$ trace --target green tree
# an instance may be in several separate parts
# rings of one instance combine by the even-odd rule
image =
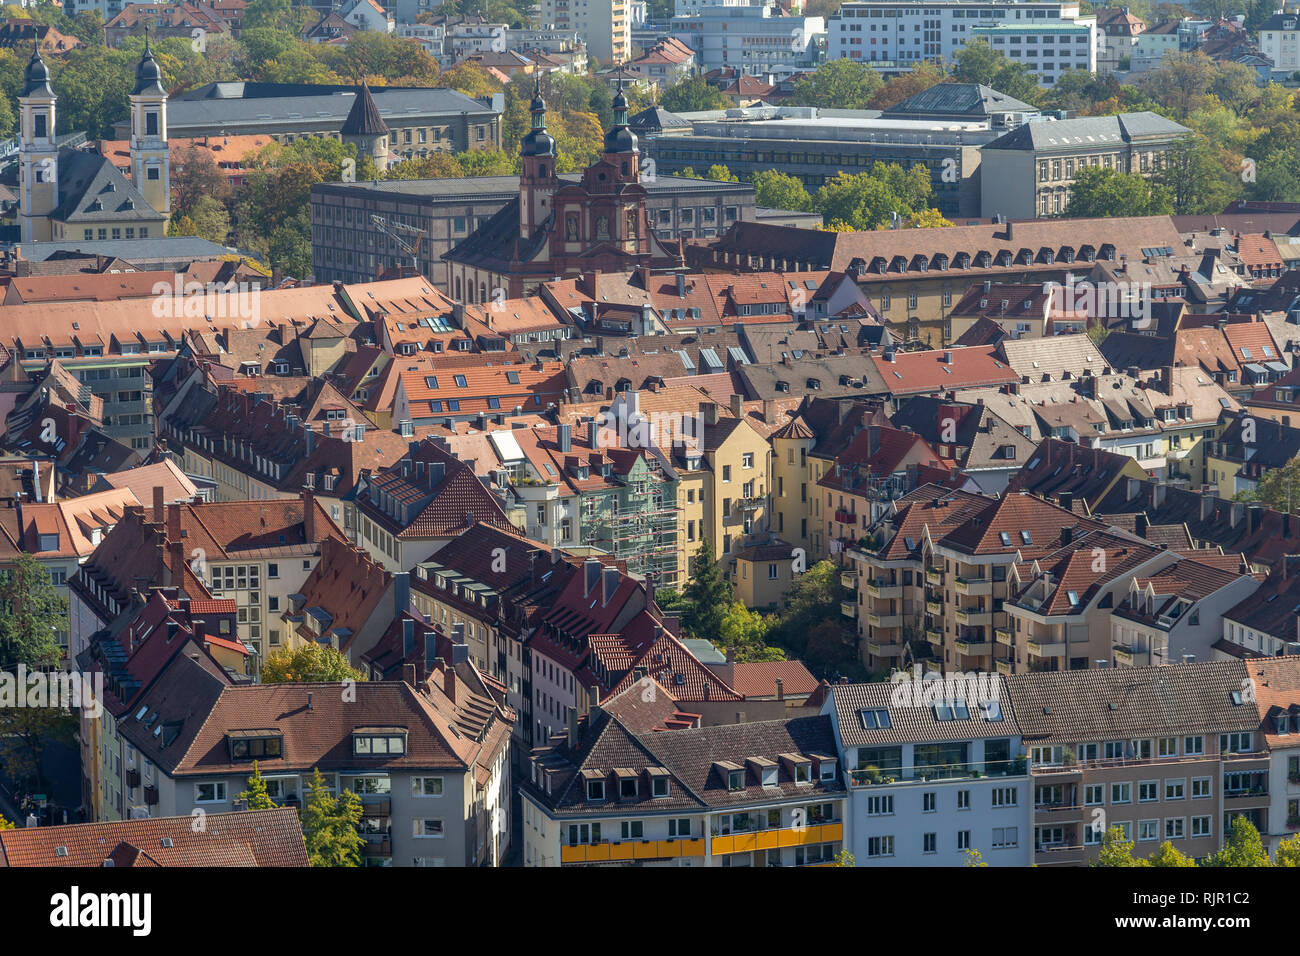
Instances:
[[[272,651],[265,659],[261,674],[263,683],[304,683],[311,682],[362,681],[366,680],[365,674],[352,668],[343,654],[333,648],[311,642],[292,649],[285,647]]]
[[[1274,865],[1281,867],[1300,867],[1300,834],[1286,838],[1280,841],[1274,858]]]
[[[517,172],[517,155],[508,153],[502,150],[476,150],[456,154],[455,159],[462,169],[464,176],[471,177],[499,175],[510,175]]]
[[[344,789],[338,798],[332,795],[318,767],[314,769],[309,785],[310,794],[301,816],[310,866],[323,867],[356,867],[361,865],[361,852],[365,841],[357,830],[363,810],[360,798],[350,790]]]
[[[1072,218],[1110,218],[1167,215],[1173,212],[1173,202],[1169,189],[1138,174],[1124,173],[1112,168],[1090,166],[1082,169],[1077,173],[1065,215]]]
[[[758,171],[754,174],[753,181],[756,204],[760,207],[790,210],[811,211],[813,206],[813,199],[800,179],[776,169]]]
[[[18,706],[0,708],[0,760],[9,779],[15,783],[33,789],[44,789],[45,778],[42,769],[43,754],[47,746],[52,743],[71,745],[75,742],[78,723],[77,718],[63,708],[54,706]]]
[[[873,93],[868,103],[868,108],[873,109],[885,110],[944,81],[946,77],[943,67],[938,64],[926,61],[915,66],[910,72],[898,75],[886,81],[882,87]]]
[[[830,866],[851,868],[856,866],[855,856],[848,849],[842,849],[834,858]]]
[[[384,175],[385,180],[403,180],[437,178],[461,178],[465,176],[465,169],[454,156],[448,152],[438,151],[423,157],[418,157],[401,161],[389,166]]]
[[[684,590],[683,628],[694,636],[716,641],[721,634],[723,616],[734,601],[734,588],[724,577],[721,566],[717,563],[710,541],[704,539],[696,556],[691,580]]]
[[[1202,214],[1220,212],[1235,196],[1241,184],[1225,165],[1223,151],[1215,147],[1208,138],[1198,133],[1193,133],[1172,144],[1167,151],[1165,164],[1154,178],[1155,182],[1166,190],[1172,199],[1173,211],[1178,214]]]
[[[708,111],[727,109],[731,104],[727,97],[718,89],[710,85],[700,76],[691,76],[669,86],[663,93],[660,100],[660,106],[667,111],[675,113]]]
[[[1290,459],[1284,466],[1266,470],[1254,490],[1238,493],[1236,500],[1261,502],[1276,511],[1287,513],[1300,513],[1300,457]]]
[[[1133,840],[1125,838],[1123,830],[1118,827],[1110,827],[1103,837],[1098,857],[1091,865],[1098,867],[1131,867],[1143,865],[1143,861],[1135,860],[1132,853],[1134,845]]]
[[[971,868],[986,867],[990,864],[984,861],[980,852],[972,848],[968,848],[964,851],[966,858],[964,866]]]
[[[1247,817],[1239,815],[1233,818],[1228,835],[1221,850],[1207,859],[1204,865],[1214,867],[1266,867],[1272,865],[1259,832]]]
[[[253,762],[253,773],[248,779],[248,788],[239,794],[238,799],[246,803],[246,808],[250,810],[258,810],[273,809],[277,806],[269,796],[265,781],[260,772],[258,761]]]
[[[1023,64],[1012,61],[1003,54],[993,49],[986,39],[982,38],[967,44],[955,54],[954,77],[959,82],[984,84],[1008,95],[1032,104],[1038,102],[1042,95],[1035,78]]]
[[[168,234],[198,236],[223,245],[228,241],[230,230],[230,218],[225,206],[213,196],[202,196],[187,214],[173,214],[173,225]]]
[[[32,669],[56,666],[64,656],[55,636],[68,627],[68,603],[53,587],[47,568],[30,555],[19,553],[0,577],[0,632],[0,670],[12,671],[21,663]]]
[[[785,660],[785,653],[779,648],[769,646],[765,641],[772,624],[772,619],[757,612],[749,610],[743,603],[734,600],[722,616],[719,628],[719,643],[725,648],[734,650],[734,659],[741,663]]]
[[[1208,93],[1217,73],[1217,65],[1201,50],[1186,52],[1170,52],[1165,54],[1159,68],[1143,74],[1139,81],[1139,88],[1176,116],[1186,116],[1196,102]]]
[[[232,192],[229,179],[213,160],[210,152],[201,150],[193,143],[181,151],[171,172],[170,183],[173,215],[190,215],[203,198],[212,198],[223,204],[229,202]]]
[[[706,179],[717,182],[738,182],[739,178],[732,173],[726,165],[714,164],[709,169],[706,174]]]
[[[803,77],[796,82],[791,98],[791,104],[796,105],[838,109],[866,109],[872,97],[884,84],[879,74],[868,65],[848,59],[837,59],[821,64],[812,75]]]
[[[1158,850],[1148,858],[1148,865],[1154,867],[1193,868],[1197,866],[1195,860],[1185,855],[1176,849],[1170,841],[1165,841]]]
[[[917,164],[907,170],[896,164],[877,163],[868,173],[851,174],[842,172],[819,189],[814,204],[826,224],[843,223],[854,230],[868,230],[890,224],[895,213],[903,220],[928,209],[931,192],[930,173],[925,166]]]

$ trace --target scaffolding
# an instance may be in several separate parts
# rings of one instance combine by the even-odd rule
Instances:
[[[600,549],[625,562],[630,573],[655,577],[656,582],[675,585],[680,569],[680,554],[678,548],[679,507],[665,504],[658,486],[653,492],[630,485],[625,493],[630,504],[620,508],[618,496],[608,495],[584,518],[583,544]]]

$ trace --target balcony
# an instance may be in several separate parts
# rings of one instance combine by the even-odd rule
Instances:
[[[705,854],[704,838],[693,839],[625,841],[617,842],[606,842],[561,847],[561,864],[575,864],[689,857],[699,857]]]
[[[362,811],[362,816],[370,818],[383,818],[391,816],[391,802],[389,798],[383,798],[375,800],[363,802]]]
[[[847,590],[857,590],[858,575],[852,571],[845,571],[840,573],[840,580],[841,586]]]
[[[1062,642],[1046,642],[1038,640],[1029,640],[1026,644],[1027,653],[1032,656],[1049,658],[1062,657],[1066,652],[1066,644]]]
[[[926,580],[928,583],[937,585],[942,583],[942,571],[932,569],[926,571]]]
[[[901,584],[878,580],[867,581],[866,590],[872,597],[880,599],[899,599],[902,595],[902,588]]]
[[[1039,866],[1066,865],[1078,865],[1084,862],[1085,855],[1084,848],[1080,846],[1056,845],[1044,845],[1035,847],[1035,864]]]
[[[387,838],[379,842],[364,844],[362,849],[364,858],[384,858],[391,857],[392,851],[391,840]]]
[[[868,611],[865,616],[866,621],[872,626],[882,628],[893,628],[900,627],[902,623],[902,616],[899,614],[889,613],[881,614],[874,611]]]
[[[961,624],[969,624],[976,623],[981,619],[988,617],[992,613],[990,609],[972,608],[965,608],[954,611],[954,617],[957,622]]]
[[[960,595],[990,595],[992,590],[992,581],[988,578],[976,578],[972,579],[957,577],[955,581],[955,588]]]
[[[890,658],[902,656],[904,645],[900,643],[884,643],[876,641],[867,641],[867,647],[868,653],[875,657],[885,657]]]
[[[843,823],[826,824],[788,828],[775,828],[737,834],[714,836],[711,842],[711,852],[715,855],[776,849],[829,842],[837,842],[843,839]]]
[[[857,607],[856,603],[848,601],[844,601],[840,603],[841,613],[844,617],[853,618],[857,617]]]
[[[841,509],[837,509],[834,514],[834,520],[839,523],[846,524],[856,525],[857,521],[857,514],[853,512]]]
[[[1135,650],[1131,646],[1123,645],[1114,645],[1113,652],[1117,663],[1133,666],[1135,660]]]
[[[956,649],[965,654],[982,655],[990,653],[993,645],[984,637],[972,635],[957,638],[955,643]]]
[[[1013,673],[1013,666],[1011,660],[997,660],[995,663],[997,673],[1008,676]]]
[[[943,636],[940,630],[933,628],[926,628],[924,632],[926,640],[934,644],[941,644]]]
[[[129,768],[126,773],[126,787],[133,789],[140,786],[141,780],[141,771],[137,768]]]
[[[995,643],[1006,646],[1013,646],[1013,638],[1012,633],[1008,627],[995,627],[994,630]]]
[[[1024,776],[1029,772],[1025,757],[1012,760],[905,768],[875,768],[849,771],[849,782],[852,787],[866,787],[883,786],[900,783],[921,782],[955,779],[997,778],[1017,776]]]
[[[146,786],[144,789],[144,800],[146,805],[153,806],[159,804],[159,792],[157,786]]]
[[[927,612],[933,615],[941,615],[943,608],[942,602],[935,600],[927,600],[926,605]]]

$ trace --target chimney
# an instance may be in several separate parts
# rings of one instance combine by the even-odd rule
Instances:
[[[428,674],[432,671],[434,662],[437,658],[437,635],[435,631],[430,630],[425,632],[424,651],[425,672]]]
[[[414,620],[409,617],[402,619],[403,651],[403,659],[409,658],[415,649],[414,626]]]
[[[561,453],[567,453],[571,451],[571,426],[567,424],[561,424],[557,426],[557,440],[558,448]]]
[[[303,422],[303,427],[305,447],[305,453],[308,458],[314,453],[315,445],[315,433],[310,422]]]
[[[441,483],[445,474],[445,463],[440,461],[438,462],[429,462],[427,466],[428,486],[430,490],[435,490]]]
[[[740,394],[733,394],[731,397],[730,409],[734,417],[739,418],[744,418],[744,396]]]
[[[779,701],[784,701],[785,697],[783,683],[783,679],[779,677],[775,678],[776,698]]]
[[[312,711],[314,708],[314,697],[313,692],[308,692],[307,699],[307,707],[308,711]]]
[[[410,584],[408,572],[398,572],[393,575],[394,617],[399,617],[408,611],[410,603]]]
[[[879,425],[873,424],[868,427],[868,455],[873,456],[879,451],[880,447],[881,429]]]
[[[599,560],[595,558],[587,558],[584,563],[584,597],[589,597],[599,581],[601,571],[601,564]]]
[[[620,573],[617,568],[607,567],[602,568],[602,606],[606,606],[617,590],[620,582]]]
[[[576,748],[578,739],[579,720],[579,716],[576,708],[570,707],[567,714],[567,744],[570,749]]]
[[[676,281],[677,297],[684,297],[686,293],[686,277],[685,273],[679,272],[676,275]]]
[[[1211,492],[1203,492],[1200,503],[1200,517],[1202,521],[1207,521],[1211,519],[1214,513],[1216,501],[1216,496]]]
[[[167,535],[168,539],[174,543],[178,544],[182,541],[181,534],[181,506],[178,504],[172,504],[166,511],[167,517],[166,521]]]
[[[417,670],[415,665],[410,663],[402,664],[403,681],[413,688],[418,687],[417,678]]]
[[[453,705],[456,701],[457,689],[457,679],[454,667],[448,666],[444,669],[443,678],[443,686],[444,692]]]
[[[164,489],[161,485],[157,485],[152,488],[153,508],[153,521],[159,524],[163,524],[165,519],[164,514]]]
[[[1073,500],[1073,495],[1071,491],[1061,491],[1058,496],[1058,502],[1060,507],[1068,511],[1072,509]]]
[[[587,443],[589,448],[595,450],[599,445],[599,424],[596,418],[593,417],[588,423],[588,430]]]
[[[308,543],[317,542],[316,512],[314,491],[306,488],[303,492],[303,520],[304,534]]]
[[[1148,519],[1145,513],[1138,513],[1135,517],[1135,533],[1141,537],[1145,537],[1148,529]]]

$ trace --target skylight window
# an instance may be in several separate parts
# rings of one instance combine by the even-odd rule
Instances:
[[[1072,607],[1077,607],[1079,603],[1079,598],[1078,593],[1072,590],[1067,593],[1067,599]]]
[[[460,374],[454,375],[454,380],[457,387],[462,388],[467,388],[467,381],[465,376]]]
[[[1031,536],[1029,532],[1025,530],[1020,530],[1020,537],[1023,544],[1028,545],[1032,544]]]
[[[1011,546],[1011,541],[1010,534],[1004,531],[999,533],[1000,540],[1003,546]]]
[[[860,721],[864,729],[888,729],[892,727],[888,711],[884,709],[864,709],[859,711]]]

